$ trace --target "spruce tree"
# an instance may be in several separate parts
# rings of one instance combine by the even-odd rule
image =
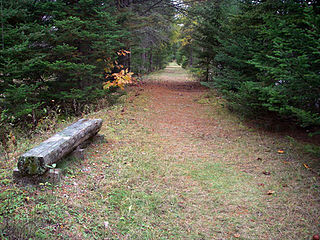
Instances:
[[[52,107],[53,103],[60,106],[66,112],[79,114],[85,105],[104,94],[102,87],[106,67],[116,59],[116,51],[122,47],[121,38],[125,36],[125,31],[119,28],[114,8],[109,7],[112,1],[104,0],[98,1],[90,0],[68,1],[61,0],[51,1],[16,0],[18,1],[4,1],[3,6],[3,15],[2,19],[4,40],[2,44],[0,63],[0,71],[1,75],[0,87],[2,94],[0,98],[1,117],[2,121],[23,122],[31,120],[36,124],[37,119],[46,113],[46,109]]]

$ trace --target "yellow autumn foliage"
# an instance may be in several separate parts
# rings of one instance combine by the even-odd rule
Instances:
[[[122,70],[118,73],[115,73],[111,74],[111,75],[114,79],[114,81],[107,81],[104,85],[104,89],[108,89],[111,87],[119,87],[122,89],[124,89],[124,86],[128,84],[133,83],[133,77],[132,79],[133,72],[129,72],[127,68],[126,70]],[[110,77],[111,76],[109,75],[106,77]]]

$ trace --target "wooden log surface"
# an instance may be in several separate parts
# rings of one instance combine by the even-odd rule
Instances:
[[[51,165],[58,162],[62,158],[71,152],[80,144],[84,142],[84,141],[98,133],[101,128],[102,124],[102,119],[82,119],[77,122],[64,129],[64,130],[56,134],[36,147],[30,150],[19,157],[18,162],[18,168],[22,175],[40,175],[46,172]]]

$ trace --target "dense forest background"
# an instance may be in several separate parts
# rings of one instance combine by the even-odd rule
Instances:
[[[230,108],[249,117],[262,118],[269,115],[276,119],[281,118],[286,121],[294,122],[301,126],[311,129],[320,125],[320,17],[319,1],[273,0],[256,1],[218,0],[216,1],[206,1],[199,4],[193,4],[188,11],[188,18],[182,18],[182,43],[177,56],[178,63],[190,68],[203,79],[204,85],[218,89],[229,100]]]
[[[312,129],[320,125],[320,10],[318,1],[289,0],[284,1],[274,0],[253,1],[221,0],[204,1],[198,0],[65,0],[1,0],[0,90],[0,111],[1,115],[0,132],[3,143],[14,126],[32,129],[51,116],[79,115],[96,107],[101,99],[108,99],[115,88],[103,88],[106,81],[112,82],[116,80],[113,73],[132,72],[137,76],[163,68],[169,62],[175,60],[184,67],[190,69],[206,86],[218,89],[229,100],[230,108],[247,116],[261,117],[269,115],[287,120]]]
[[[173,29],[172,24],[175,12],[170,1],[145,1],[79,0],[69,1],[61,0],[53,1],[15,0],[1,1],[0,84],[0,108],[1,118],[0,133],[3,144],[13,128],[17,126],[25,131],[32,130],[49,118],[58,116],[79,115],[96,108],[101,99],[111,101],[108,97],[115,91],[113,87],[103,88],[105,83],[118,80],[114,74],[124,72],[120,77],[130,72],[134,72],[136,76],[165,67],[168,61],[172,61],[172,39]]]

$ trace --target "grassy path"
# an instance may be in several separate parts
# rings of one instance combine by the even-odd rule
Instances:
[[[59,239],[309,239],[319,231],[320,202],[319,193],[319,176],[303,166],[304,163],[316,170],[318,161],[311,153],[307,153],[304,145],[291,138],[277,135],[248,127],[225,108],[223,100],[211,94],[197,83],[182,69],[175,65],[171,65],[164,70],[149,76],[141,86],[132,88],[123,103],[108,110],[101,111],[93,116],[103,118],[105,123],[101,131],[106,137],[106,141],[93,143],[88,150],[86,159],[82,162],[64,163],[63,168],[67,179],[56,189],[40,189],[28,190],[31,197],[29,209],[37,208],[40,194],[47,209],[40,209],[34,220],[38,229],[44,228],[47,232],[44,238],[54,236]]]
[[[279,239],[307,239],[319,230],[319,179],[314,177],[302,164],[309,160],[305,153],[301,153],[292,139],[272,135],[246,127],[222,106],[223,102],[217,98],[208,97],[207,91],[192,80],[184,70],[177,66],[171,65],[161,72],[150,76],[143,87],[132,92],[136,98],[133,102],[130,98],[118,115],[114,116],[114,124],[105,129],[105,134],[117,142],[110,150],[111,167],[106,172],[111,176],[106,182],[108,186],[106,192],[113,207],[105,217],[110,219],[110,228],[119,233],[122,238],[171,239]],[[284,154],[279,154],[277,150],[283,150]]]

